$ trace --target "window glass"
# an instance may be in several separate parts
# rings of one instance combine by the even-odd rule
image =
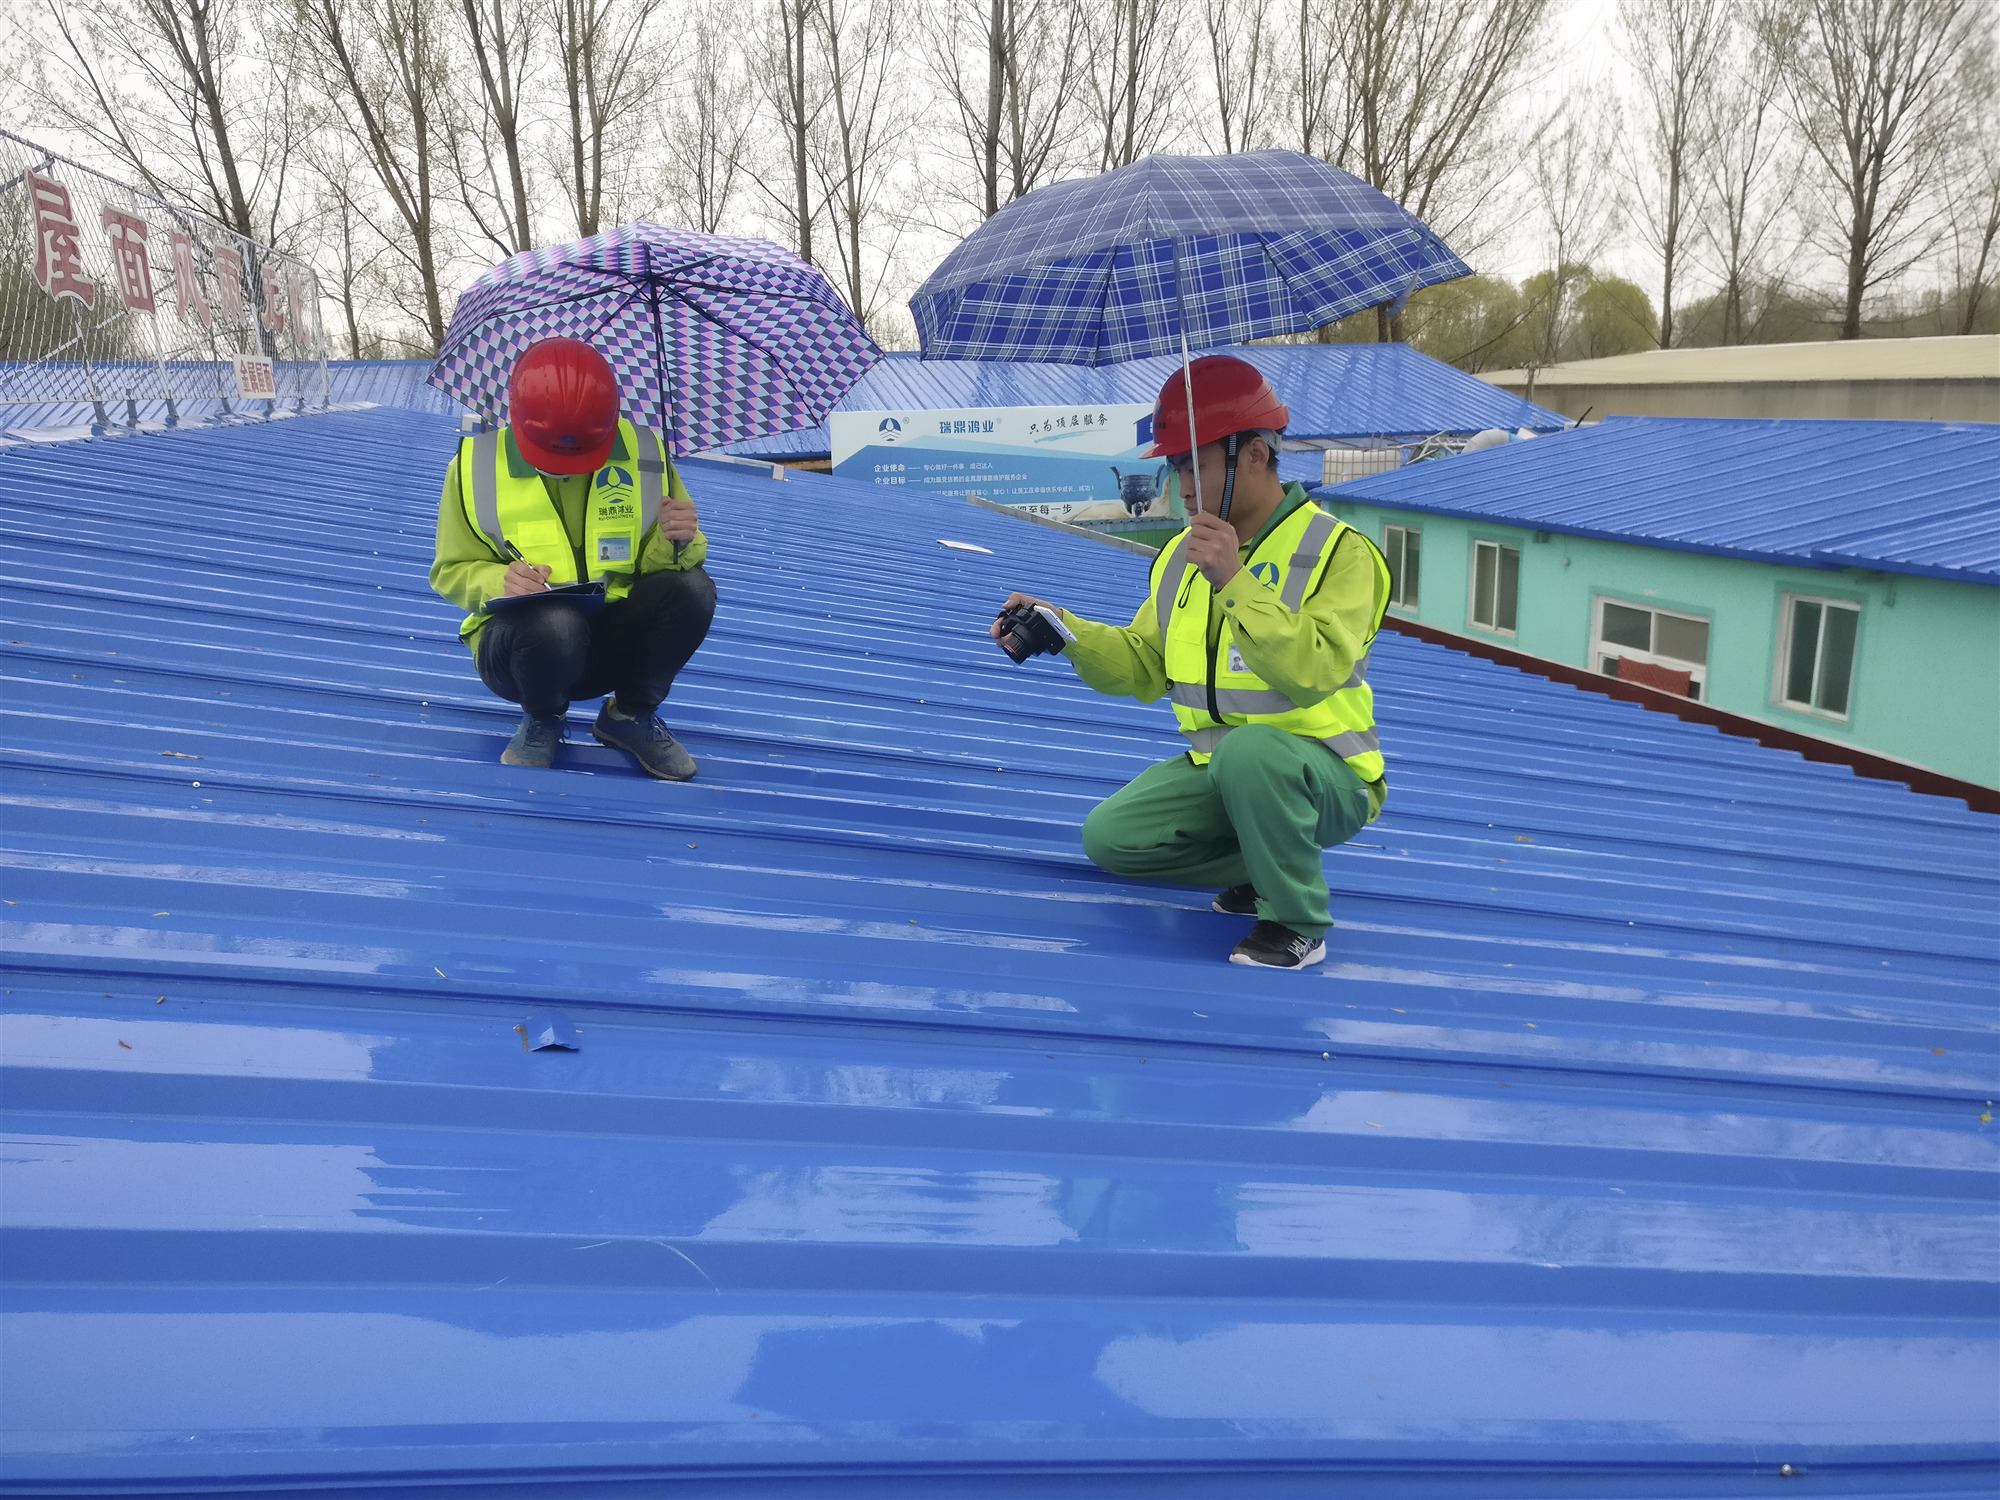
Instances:
[[[1602,604],[1602,639],[1607,644],[1619,645],[1640,650],[1651,650],[1651,612],[1632,608],[1607,601]]]
[[[1496,625],[1498,629],[1511,632],[1517,629],[1517,607],[1519,555],[1518,549],[1503,547],[1499,549],[1499,579],[1496,594]]]
[[[1813,700],[1815,706],[1829,713],[1845,716],[1847,712],[1859,611],[1829,606],[1824,609],[1818,679]]]
[[[1682,661],[1706,665],[1709,625],[1706,620],[1693,620],[1665,614],[1655,614],[1653,618],[1655,638],[1652,650],[1656,654]]]
[[[1819,643],[1821,605],[1807,600],[1794,600],[1791,624],[1789,660],[1787,666],[1785,698],[1789,701],[1805,704],[1812,703],[1812,693]]]
[[[1476,544],[1475,549],[1475,569],[1473,599],[1473,620],[1476,624],[1492,627],[1494,620],[1494,597],[1496,566],[1496,548],[1488,544]]]
[[[1418,604],[1420,557],[1420,530],[1397,526],[1385,526],[1384,531],[1384,553],[1391,572],[1390,602],[1398,607],[1416,608]]]

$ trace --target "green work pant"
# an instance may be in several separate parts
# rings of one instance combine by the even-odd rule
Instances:
[[[1260,916],[1317,939],[1332,925],[1321,851],[1347,841],[1370,820],[1368,787],[1345,762],[1320,743],[1264,724],[1239,727],[1223,738],[1207,765],[1196,765],[1185,754],[1151,768],[1095,808],[1085,821],[1081,837],[1089,859],[1113,874],[1162,883],[1215,887],[1255,886]]]

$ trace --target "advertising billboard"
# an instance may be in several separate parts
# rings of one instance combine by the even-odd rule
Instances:
[[[1162,518],[1182,514],[1163,462],[1141,456],[1151,445],[1152,407],[1150,403],[1054,407],[1012,407],[933,411],[835,412],[829,419],[834,474],[876,484],[913,486],[948,495],[971,495],[1060,521],[1079,522]]]

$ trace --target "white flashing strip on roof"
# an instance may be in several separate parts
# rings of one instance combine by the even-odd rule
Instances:
[[[2000,380],[2000,334],[1923,338],[1859,340],[1661,350],[1546,366],[1533,372],[1535,386],[1595,384],[1691,384],[1746,382],[1818,382],[1871,380]],[[1526,387],[1530,374],[1526,368],[1483,373],[1478,378],[1504,388]]]

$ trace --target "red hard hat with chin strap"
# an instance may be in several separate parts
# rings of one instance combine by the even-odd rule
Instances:
[[[1209,355],[1193,360],[1187,370],[1192,382],[1196,437],[1190,441],[1187,391],[1180,368],[1173,372],[1160,389],[1153,420],[1154,443],[1146,457],[1168,457],[1187,453],[1196,447],[1255,429],[1282,430],[1289,422],[1289,411],[1260,371],[1246,360],[1226,355]]]
[[[509,425],[522,454],[536,469],[555,474],[588,474],[602,467],[608,459],[616,436],[621,402],[617,382],[608,361],[589,343],[574,338],[545,339],[528,347],[517,360],[509,379]]]

